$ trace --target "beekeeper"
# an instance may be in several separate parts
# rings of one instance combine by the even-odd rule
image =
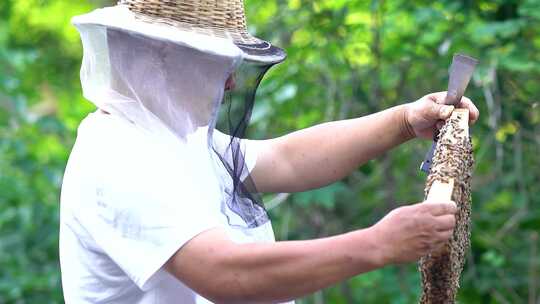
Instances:
[[[429,94],[415,102],[394,107],[365,117],[323,124],[273,139],[255,141],[242,139],[253,107],[255,92],[266,71],[286,58],[283,50],[247,33],[242,0],[207,1],[171,0],[123,0],[117,5],[75,17],[72,21],[81,34],[84,50],[81,78],[84,96],[98,108],[82,121],[65,173],[61,198],[60,256],[64,296],[67,303],[271,303],[291,301],[354,276],[391,264],[413,261],[440,246],[452,235],[456,205],[449,201],[409,205],[394,210],[372,227],[322,239],[299,241],[275,242],[270,221],[258,193],[272,192],[283,193],[304,191],[328,185],[346,176],[360,165],[397,145],[416,137],[431,138],[438,122],[450,116],[453,107],[439,105],[446,93]],[[473,123],[478,117],[478,111],[469,99],[463,98],[459,106],[470,109]]]

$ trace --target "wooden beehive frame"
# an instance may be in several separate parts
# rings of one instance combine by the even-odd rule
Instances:
[[[468,137],[469,131],[469,127],[468,123],[469,119],[469,111],[465,109],[455,109],[450,120],[457,121],[458,129],[452,124],[448,124],[447,129],[441,136],[440,141],[448,141],[454,144],[458,144],[458,141],[462,140],[462,136]],[[453,191],[454,183],[454,179],[452,178],[446,181],[439,179],[435,179],[429,189],[426,201],[446,200],[450,200]],[[447,164],[440,162],[436,164],[433,164],[431,171],[438,171]]]
[[[420,271],[422,275],[422,296],[420,300],[421,304],[455,303],[459,282],[460,275],[464,265],[466,253],[469,247],[470,239],[470,208],[471,204],[470,185],[473,163],[472,146],[469,136],[469,111],[464,109],[456,109],[440,131],[440,137],[433,158],[432,166],[426,184],[426,202],[432,202],[453,200],[457,204],[456,225],[453,236],[444,247],[422,258],[420,262]]]

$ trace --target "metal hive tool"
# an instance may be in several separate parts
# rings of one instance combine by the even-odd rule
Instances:
[[[471,57],[461,54],[455,54],[449,72],[449,80],[447,94],[443,104],[450,105],[455,105],[459,103],[467,87],[476,65],[478,61]],[[422,172],[429,173],[431,167],[433,155],[438,138],[436,135],[430,149],[427,153],[420,167]]]

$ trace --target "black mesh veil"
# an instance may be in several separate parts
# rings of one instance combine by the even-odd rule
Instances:
[[[228,185],[225,190],[225,209],[230,225],[250,228],[254,228],[264,224],[269,220],[260,195],[247,167],[245,154],[255,151],[249,151],[250,146],[242,145],[241,139],[245,137],[254,105],[257,90],[266,72],[275,64],[263,64],[245,60],[230,77],[229,82],[230,90],[226,90],[220,112],[217,117],[216,128],[230,135],[226,151],[220,151],[214,147],[214,152],[228,173],[230,180],[224,183]]]

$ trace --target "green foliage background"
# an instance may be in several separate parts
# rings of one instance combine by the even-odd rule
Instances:
[[[481,109],[481,120],[472,130],[477,163],[474,177],[472,249],[463,275],[459,299],[461,303],[540,303],[540,268],[538,231],[540,223],[540,0],[427,1],[381,0],[364,1],[322,0],[316,1],[294,0],[263,1],[247,0],[247,9],[251,31],[286,48],[290,58],[271,72],[263,82],[254,114],[252,137],[261,138],[279,135],[325,121],[361,116],[401,103],[416,100],[426,93],[446,89],[447,69],[453,53],[464,52],[480,59],[481,63],[467,93]],[[81,45],[76,31],[69,23],[70,17],[113,2],[84,0],[1,0],[0,5],[0,303],[62,303],[58,255],[59,189],[65,164],[75,137],[78,122],[94,108],[82,98],[78,75],[81,56]],[[412,141],[367,164],[342,181],[319,190],[291,195],[284,194],[268,197],[278,240],[304,239],[330,235],[371,225],[397,205],[421,201],[425,176],[418,172],[418,166],[430,142]],[[298,303],[415,303],[420,287],[416,264],[382,268],[302,299]]]

